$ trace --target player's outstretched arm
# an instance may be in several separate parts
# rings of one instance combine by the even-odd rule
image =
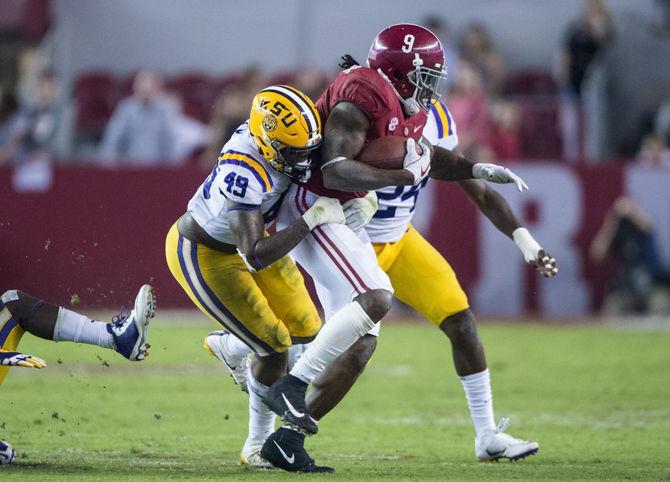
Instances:
[[[0,365],[7,366],[17,366],[41,369],[42,368],[46,367],[46,362],[40,358],[30,355],[23,354],[18,352],[12,352],[0,349]]]
[[[355,160],[364,145],[367,131],[370,125],[367,117],[361,109],[349,102],[342,102],[337,104],[328,117],[324,130],[324,142],[322,150],[322,162],[321,166],[324,184],[327,188],[348,192],[369,191],[379,189],[387,186],[406,185],[413,185],[416,181],[411,172],[405,169],[390,170],[380,169]]]
[[[338,200],[325,197],[321,197],[307,210],[300,219],[286,228],[266,237],[263,217],[259,208],[248,209],[247,205],[231,203],[228,209],[231,230],[235,239],[238,251],[251,271],[258,271],[272,264],[287,254],[316,227],[328,223],[345,223],[345,216]]]
[[[512,239],[522,252],[526,262],[537,269],[540,274],[545,277],[552,277],[556,275],[558,270],[555,258],[542,248],[527,230],[520,223],[509,205],[502,196],[484,182],[480,180],[466,180],[458,182],[461,187],[484,215],[503,233]]]
[[[432,158],[430,176],[434,179],[449,181],[457,181],[471,179],[482,179],[490,182],[502,184],[514,183],[518,190],[521,192],[529,188],[523,179],[509,169],[495,164],[487,163],[476,163],[468,159],[463,157],[457,153],[439,146],[434,146],[434,153]]]

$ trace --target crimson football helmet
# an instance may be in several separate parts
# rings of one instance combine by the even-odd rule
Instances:
[[[396,90],[405,106],[405,110],[410,115],[417,112],[421,106],[428,110],[434,101],[440,97],[439,90],[441,82],[446,78],[447,74],[444,62],[444,51],[440,40],[429,30],[421,26],[412,24],[396,24],[386,28],[377,35],[373,42],[368,55],[368,66],[384,75]]]

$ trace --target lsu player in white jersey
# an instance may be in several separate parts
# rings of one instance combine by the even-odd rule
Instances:
[[[400,186],[377,190],[379,207],[372,221],[364,227],[373,244],[379,264],[391,279],[395,297],[411,307],[438,326],[450,339],[454,365],[464,388],[476,435],[475,452],[478,459],[484,461],[504,458],[515,460],[537,453],[540,447],[537,443],[515,438],[503,432],[509,421],[503,418],[497,426],[494,419],[490,379],[483,347],[477,333],[475,318],[469,307],[468,300],[452,268],[443,256],[411,226],[417,198],[431,177],[429,173],[418,185],[410,187]],[[462,189],[500,231],[514,240],[526,262],[535,267],[542,276],[549,278],[557,274],[556,260],[546,252],[520,223],[505,200],[494,190],[481,180],[466,180],[458,182]],[[375,337],[368,335],[362,339],[326,371],[315,384],[308,403],[312,416],[319,420],[343,397],[368,362],[376,345]],[[432,105],[423,135],[430,143],[453,151],[457,150],[458,138],[456,125],[444,102],[438,101]],[[325,289],[318,294],[327,316],[338,309],[340,304]]]
[[[46,362],[38,357],[17,352],[19,343],[26,332],[43,339],[57,341],[67,341],[94,345],[114,350],[131,361],[142,361],[148,354],[149,346],[147,342],[149,321],[153,318],[156,306],[153,291],[150,285],[143,285],[136,296],[133,310],[129,313],[121,313],[113,318],[110,323],[96,321],[66,308],[48,303],[19,290],[7,290],[0,296],[0,384],[1,386],[11,367],[46,368]],[[15,453],[12,448],[11,454],[6,460],[0,457],[0,465],[13,462]],[[7,442],[0,440],[0,447]]]
[[[240,457],[243,464],[264,464],[258,453],[267,436],[274,430],[275,415],[263,404],[262,398],[268,387],[286,372],[289,347],[311,341],[321,328],[321,320],[304,284],[303,278],[288,253],[314,229],[326,223],[345,223],[345,214],[338,200],[323,197],[291,224],[271,235],[265,230],[273,223],[282,200],[292,181],[304,181],[310,175],[311,155],[321,144],[321,121],[312,101],[299,91],[288,86],[270,86],[259,92],[254,98],[248,122],[239,127],[222,149],[212,172],[197,190],[188,204],[187,212],[171,227],[166,240],[166,257],[170,271],[197,307],[226,331],[211,333],[205,340],[205,347],[225,364],[237,382],[247,388],[250,398],[249,434]],[[309,458],[295,455],[295,469],[304,472],[329,471]],[[244,360],[250,349],[256,354],[246,374]],[[235,357],[242,350],[243,356]]]

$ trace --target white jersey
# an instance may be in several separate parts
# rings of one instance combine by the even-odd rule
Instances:
[[[413,217],[416,201],[421,190],[428,182],[430,176],[426,175],[416,186],[392,186],[383,188],[376,191],[379,207],[372,220],[365,228],[370,238],[373,243],[381,243],[396,242],[400,240],[406,231]],[[430,143],[450,150],[455,148],[458,144],[456,125],[444,103],[437,101],[431,108],[422,134]]]
[[[271,168],[260,153],[248,130],[248,126],[246,122],[237,129],[228,142],[223,146],[216,165],[212,172],[198,189],[188,205],[188,211],[199,225],[212,237],[224,243],[235,244],[230,228],[226,205],[227,199],[236,203],[235,209],[260,209],[267,227],[276,217],[282,200],[291,183],[290,178]]]

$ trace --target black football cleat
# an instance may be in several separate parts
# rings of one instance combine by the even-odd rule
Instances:
[[[291,472],[314,473],[331,473],[335,471],[332,467],[318,466],[305,450],[304,445],[305,435],[294,430],[282,427],[268,437],[260,451],[261,457],[269,462],[275,467]]]
[[[281,417],[283,421],[304,430],[309,436],[318,433],[318,427],[316,422],[307,411],[305,399],[308,384],[294,376],[288,374],[277,381],[268,389],[263,399],[266,405],[274,412]]]

